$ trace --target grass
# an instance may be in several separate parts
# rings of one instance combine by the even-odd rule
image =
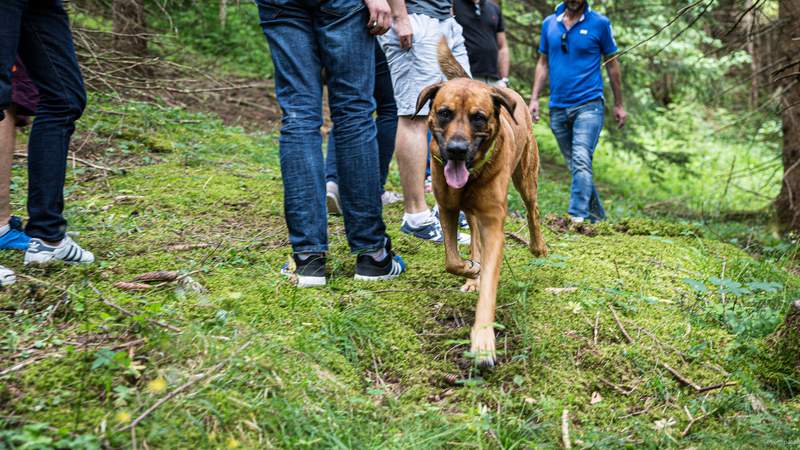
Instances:
[[[550,229],[545,232],[552,256],[535,260],[522,245],[508,240],[498,299],[498,339],[502,362],[493,372],[476,372],[465,354],[476,295],[459,293],[460,280],[443,272],[443,248],[414,240],[396,231],[403,207],[393,204],[384,211],[395,245],[409,265],[409,272],[393,284],[357,284],[339,217],[331,220],[330,284],[322,290],[296,290],[277,271],[288,255],[275,134],[249,134],[207,116],[96,97],[75,141],[109,165],[128,168],[107,174],[77,166],[71,170],[67,215],[80,243],[95,251],[100,263],[87,267],[24,269],[18,254],[0,254],[0,262],[22,273],[21,282],[0,295],[0,371],[23,361],[31,364],[0,378],[0,448],[132,448],[134,433],[120,430],[165,395],[193,379],[197,382],[153,411],[134,428],[137,447],[160,448],[559,448],[562,412],[568,409],[570,434],[576,448],[800,448],[800,404],[795,397],[798,373],[787,370],[764,380],[764,338],[780,320],[790,299],[800,294],[800,280],[767,257],[757,260],[733,245],[710,238],[692,224],[637,218],[598,227],[596,237]],[[152,270],[179,270],[206,287],[201,293],[173,283],[135,294],[112,286]],[[548,165],[541,185],[542,213],[560,213],[567,196],[563,173]],[[663,368],[665,363],[702,387],[729,380],[737,385],[698,394]],[[171,245],[192,243],[210,246],[187,251],[169,250]],[[634,342],[627,342],[611,314],[612,307]],[[131,318],[99,301],[99,296],[132,312]],[[181,328],[178,334],[152,323],[154,319]],[[510,217],[506,229],[518,232],[524,224]],[[625,203],[624,197],[609,189],[610,204]],[[551,288],[574,287],[573,293],[549,294]]]

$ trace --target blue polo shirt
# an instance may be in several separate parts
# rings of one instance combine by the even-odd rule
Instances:
[[[564,108],[579,105],[603,97],[603,83],[601,67],[602,57],[612,55],[618,51],[613,35],[609,18],[591,10],[587,1],[583,16],[568,31],[563,22],[566,7],[562,2],[556,9],[555,13],[547,17],[543,22],[539,50],[540,54],[547,54],[549,69],[550,91],[550,108]]]

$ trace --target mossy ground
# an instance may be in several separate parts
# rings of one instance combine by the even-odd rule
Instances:
[[[70,172],[67,215],[80,243],[95,251],[99,263],[86,267],[22,268],[20,254],[2,253],[0,261],[21,273],[20,283],[0,295],[0,372],[20,362],[33,362],[0,378],[0,433],[0,448],[97,447],[132,448],[134,433],[118,430],[170,392],[201,374],[207,375],[153,411],[135,427],[136,448],[560,448],[561,416],[568,409],[571,439],[576,448],[800,448],[800,403],[769,391],[760,381],[761,367],[752,356],[800,290],[800,279],[768,260],[756,260],[734,246],[700,236],[695,227],[650,220],[625,221],[625,227],[603,226],[597,236],[546,230],[551,256],[535,260],[522,245],[508,239],[498,299],[498,344],[502,363],[492,372],[476,372],[465,355],[476,295],[458,292],[461,281],[443,271],[443,249],[397,232],[403,206],[394,203],[384,213],[396,247],[408,263],[409,273],[391,284],[366,284],[352,281],[354,259],[347,250],[341,219],[331,218],[330,283],[322,290],[297,290],[278,273],[288,254],[275,134],[248,134],[205,116],[97,97],[75,140],[110,166],[128,165],[125,171],[103,172],[76,165]],[[151,270],[181,270],[207,288],[203,294],[169,284],[141,293],[124,292],[111,285]],[[541,182],[542,214],[559,213],[568,197],[564,174],[549,164]],[[729,381],[736,385],[697,394],[664,368],[665,363],[701,387]],[[523,221],[509,217],[506,229],[525,235]],[[134,313],[130,318],[100,302],[100,296]],[[171,245],[201,243],[209,246],[180,252]],[[632,340],[628,342],[611,314],[614,309]],[[177,334],[149,321],[159,320],[181,329]],[[576,287],[575,291],[553,294],[546,288]],[[626,201],[607,191],[610,206]],[[790,371],[780,378],[788,387],[795,384]],[[17,208],[25,193],[21,188],[14,191]]]

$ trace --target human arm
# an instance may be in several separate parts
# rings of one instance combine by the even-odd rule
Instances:
[[[529,106],[530,113],[534,122],[538,122],[540,119],[540,115],[539,96],[547,78],[548,74],[548,60],[546,54],[540,54],[536,67],[532,90],[532,94]]]
[[[505,32],[498,32],[496,36],[498,48],[498,69],[501,80],[505,80],[509,77],[510,59],[509,50]]]
[[[618,57],[617,59],[612,57],[606,61],[606,67],[614,97],[614,117],[618,124],[619,128],[623,128],[625,124],[627,116],[627,113],[624,108],[623,103],[621,80],[621,71]]]
[[[411,49],[413,42],[413,32],[406,7],[405,0],[389,0],[389,4],[392,12],[393,26],[399,39],[401,48],[406,49]]]

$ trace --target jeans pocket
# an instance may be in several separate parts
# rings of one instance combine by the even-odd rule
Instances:
[[[282,9],[285,5],[285,0],[255,0],[255,4],[257,5],[259,12],[259,16],[263,24],[263,22],[277,18],[281,14]]]
[[[320,10],[329,15],[342,17],[350,14],[365,7],[363,1],[359,0],[323,0],[320,4]]]

